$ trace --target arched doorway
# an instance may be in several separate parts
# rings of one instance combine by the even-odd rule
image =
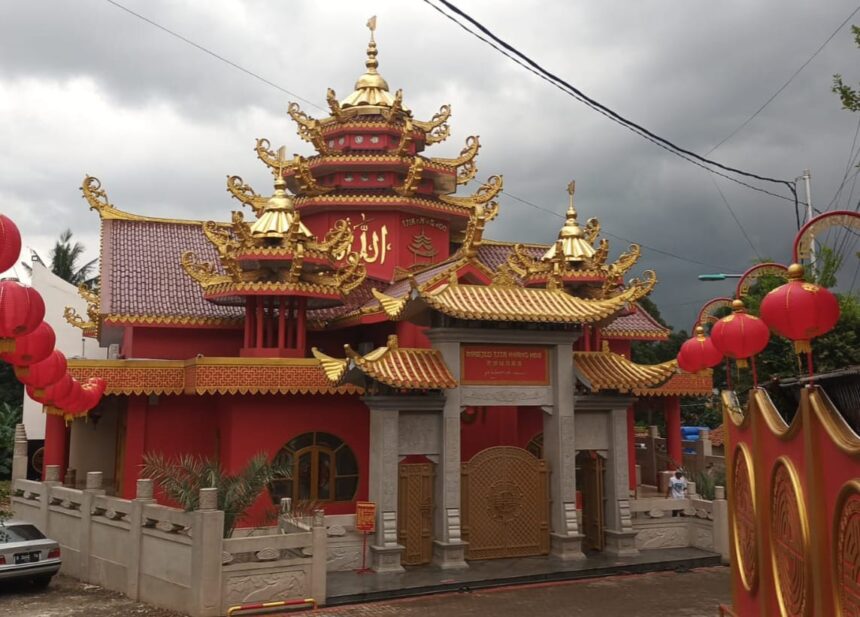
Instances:
[[[583,550],[603,551],[605,545],[604,529],[605,525],[605,492],[604,487],[605,465],[605,458],[592,449],[578,452],[576,457],[577,487],[581,490],[583,506],[582,513],[582,524],[584,537]]]
[[[483,450],[462,466],[461,503],[463,540],[468,542],[466,559],[487,559],[547,554],[549,550],[549,538],[547,468],[545,461],[536,458],[524,449],[507,446],[498,446]]]

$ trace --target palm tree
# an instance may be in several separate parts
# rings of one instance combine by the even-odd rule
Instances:
[[[79,266],[78,264],[86,248],[79,242],[72,243],[72,231],[67,228],[60,236],[50,254],[51,270],[54,274],[76,286],[83,284],[92,284],[94,279],[90,276],[95,265],[97,258]]]
[[[224,524],[223,537],[231,537],[237,523],[271,482],[277,478],[289,477],[289,471],[275,464],[270,463],[265,453],[259,453],[250,459],[245,467],[235,475],[226,474],[217,459],[188,455],[181,455],[175,458],[168,458],[161,454],[149,453],[143,456],[142,475],[157,482],[168,498],[179,504],[187,511],[195,510],[199,505],[199,492],[201,488],[218,488],[218,509],[224,511]]]

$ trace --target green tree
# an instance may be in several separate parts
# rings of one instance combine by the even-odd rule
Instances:
[[[224,511],[224,538],[231,537],[238,522],[272,481],[278,478],[289,477],[289,470],[271,463],[265,453],[259,453],[249,460],[245,467],[235,475],[227,474],[217,459],[188,455],[169,458],[161,454],[150,453],[143,456],[142,475],[156,481],[167,497],[188,511],[196,510],[199,505],[199,492],[201,488],[218,488],[218,509]]]
[[[92,273],[98,259],[92,260],[84,264],[80,264],[86,247],[80,242],[71,243],[73,235],[70,229],[66,229],[60,236],[50,254],[50,269],[54,274],[76,286],[83,284],[92,284],[93,280]]]
[[[845,84],[840,74],[835,74],[833,78],[833,83],[832,92],[838,94],[844,109],[856,112],[860,110],[860,90],[856,90],[850,86]],[[852,28],[856,45],[860,48],[860,27],[854,25]]]
[[[0,403],[0,479],[5,480],[12,478],[11,477],[15,430],[16,425],[22,421],[22,401],[20,397],[15,403],[4,402]]]

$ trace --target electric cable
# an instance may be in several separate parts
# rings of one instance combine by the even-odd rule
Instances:
[[[159,29],[193,47],[272,87],[273,87],[286,94],[304,102],[322,111],[326,111],[323,108],[309,100],[296,94],[248,69],[232,61],[172,30],[134,11],[114,0],[104,0],[109,4]]]
[[[748,235],[746,230],[738,218],[721,189],[713,178],[710,178],[731,216],[739,228],[742,234],[758,259],[764,262],[763,258]]]
[[[628,119],[586,95],[574,86],[546,69],[526,55],[495,35],[485,26],[467,14],[447,0],[435,0],[463,18],[488,37],[491,41],[470,29],[453,16],[444,11],[429,0],[421,0],[469,33],[544,80],[622,126],[681,158],[699,166],[708,171],[754,190],[785,200],[794,202],[796,206],[799,202],[794,181],[771,178],[724,165],[701,156],[653,133],[640,125]],[[792,194],[791,198],[754,186],[710,168],[707,164],[728,172],[766,182],[778,184],[787,187]]]
[[[769,105],[772,101],[776,99],[795,78],[826,46],[836,35],[854,16],[860,9],[858,5],[816,50],[789,78],[778,90],[748,118],[728,135],[703,155],[708,156],[730,139],[745,127]]]

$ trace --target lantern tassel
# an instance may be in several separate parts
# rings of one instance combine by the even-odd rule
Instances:
[[[807,354],[811,353],[811,340],[795,340],[794,343],[795,354]]]
[[[0,338],[0,352],[5,353],[13,353],[15,350],[15,338]]]
[[[737,357],[736,362],[738,368],[744,368],[744,369],[749,367],[749,364],[746,358],[738,358]]]

